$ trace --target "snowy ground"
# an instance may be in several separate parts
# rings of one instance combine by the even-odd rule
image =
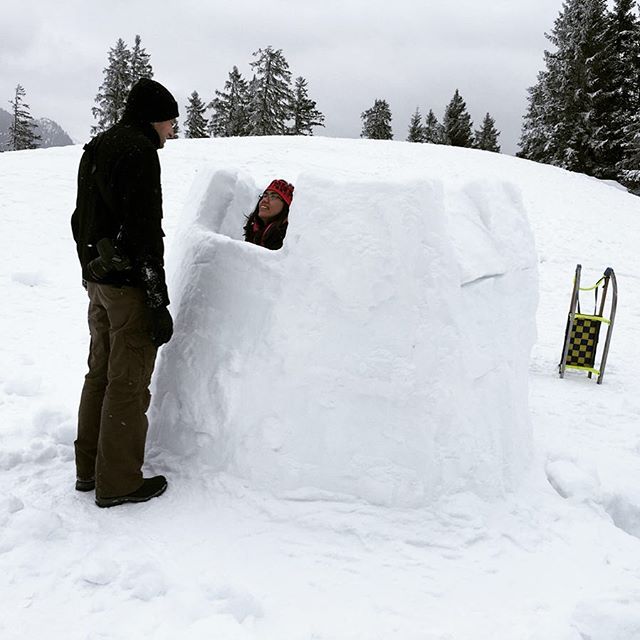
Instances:
[[[446,495],[423,509],[378,508],[361,501],[309,495],[285,501],[251,489],[232,475],[202,475],[197,467],[172,472],[168,494],[147,504],[99,511],[90,495],[73,492],[73,446],[76,406],[84,372],[87,343],[84,293],[81,287],[68,222],[73,207],[79,147],[0,154],[1,291],[0,346],[0,639],[199,638],[470,640],[629,640],[640,638],[640,398],[635,366],[640,360],[640,346],[633,333],[640,321],[640,200],[599,181],[508,157],[442,147],[381,143],[394,166],[419,167],[448,181],[505,177],[520,187],[535,235],[539,262],[538,340],[533,351],[530,372],[530,403],[533,422],[534,460],[518,488],[503,498],[485,501],[470,493]],[[312,169],[328,154],[336,157],[336,171],[348,177],[350,167],[340,166],[340,141],[263,140],[174,141],[162,153],[167,237],[172,238],[196,173],[214,158],[259,174],[258,178],[293,174],[289,147]],[[559,381],[557,369],[575,263],[583,264],[583,284],[593,284],[608,265],[617,271],[620,299],[607,371],[602,386],[576,372]],[[366,155],[372,149],[366,141],[351,141]],[[274,168],[267,176],[256,170],[271,160]],[[175,251],[169,241],[168,269]],[[153,471],[165,471],[160,460]]]

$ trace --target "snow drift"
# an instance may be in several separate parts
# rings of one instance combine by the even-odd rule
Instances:
[[[315,157],[314,169],[295,175],[271,176],[294,180],[296,187],[288,234],[282,251],[272,252],[241,241],[241,228],[269,174],[269,163],[247,170],[214,165],[202,171],[193,189],[177,236],[182,255],[172,291],[176,335],[164,350],[157,371],[149,441],[151,452],[172,453],[177,464],[196,473],[231,472],[257,487],[297,496],[316,491],[351,495],[381,504],[416,505],[446,493],[468,490],[495,496],[512,486],[529,457],[530,433],[527,398],[529,353],[535,339],[536,263],[533,241],[518,188],[502,180],[465,183],[446,175],[435,177],[401,167],[390,158],[393,144],[378,144],[366,162],[354,144],[344,146],[340,161],[351,168],[349,176],[335,169],[335,159]]]

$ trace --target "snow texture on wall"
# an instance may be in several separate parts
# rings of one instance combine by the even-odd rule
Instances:
[[[299,174],[284,249],[274,252],[241,241],[242,226],[261,189],[247,172],[209,169],[201,172],[190,198],[179,241],[182,257],[171,288],[175,328],[173,340],[164,348],[155,381],[149,442],[151,456],[172,454],[175,464],[196,474],[233,473],[257,487],[288,496],[328,495],[353,496],[376,503],[407,506],[423,504],[443,494],[467,490],[494,497],[511,488],[526,467],[530,451],[530,424],[528,412],[528,359],[535,337],[537,282],[533,241],[518,189],[503,181],[475,183],[393,175],[386,179],[332,177],[330,170]]]

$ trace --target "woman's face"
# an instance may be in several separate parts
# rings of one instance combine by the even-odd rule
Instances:
[[[266,191],[261,197],[259,201],[258,215],[264,222],[271,220],[281,213],[284,207],[284,202],[278,194],[272,191]]]

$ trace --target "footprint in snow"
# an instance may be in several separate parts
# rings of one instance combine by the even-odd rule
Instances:
[[[143,601],[149,601],[157,597],[165,595],[167,591],[167,583],[164,573],[157,567],[151,564],[140,564],[129,567],[119,583],[124,590],[130,591],[133,597]]]
[[[618,492],[607,496],[603,502],[603,506],[612,519],[616,527],[635,537],[640,538],[640,493],[637,495],[631,495]]]
[[[54,540],[60,540],[67,536],[67,532],[64,523],[59,515],[43,510],[24,505],[20,499],[16,498],[8,502],[8,513],[4,513],[8,525],[2,527],[0,539],[0,553],[5,552],[25,546],[30,546],[41,549],[43,544],[48,544]],[[27,565],[34,566],[38,561],[26,560]],[[27,554],[30,559],[32,554]]]
[[[4,385],[4,390],[7,395],[14,395],[24,397],[34,397],[41,394],[42,378],[39,376],[27,376],[23,377],[17,377],[6,381]]]
[[[33,419],[33,423],[37,433],[50,434],[56,444],[68,444],[74,440],[76,427],[74,418],[70,413],[64,412],[54,408],[45,408],[37,413]]]
[[[15,272],[10,275],[13,281],[26,286],[33,287],[47,284],[47,281],[41,272]]]
[[[0,529],[5,531],[9,528],[7,526],[13,515],[18,512],[24,509],[24,503],[18,497],[11,495],[9,495],[0,499]]]
[[[105,586],[115,581],[120,573],[120,568],[117,563],[108,559],[100,558],[89,559],[84,566],[81,575],[81,579],[88,584],[96,586]]]
[[[247,592],[240,592],[229,589],[219,592],[219,599],[217,603],[218,612],[232,615],[239,623],[243,623],[248,617],[260,618],[264,616],[264,612],[260,604],[253,595]]]

